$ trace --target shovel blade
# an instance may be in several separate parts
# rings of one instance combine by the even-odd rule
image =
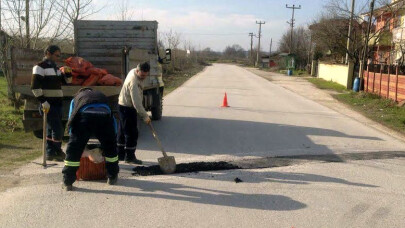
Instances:
[[[158,162],[161,170],[162,170],[163,173],[167,174],[171,174],[175,172],[176,170],[176,165],[175,158],[172,156],[166,156],[168,157],[164,157],[158,158]]]

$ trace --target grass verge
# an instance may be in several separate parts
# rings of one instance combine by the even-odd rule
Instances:
[[[41,140],[34,137],[32,133],[25,133],[22,124],[22,109],[16,111],[9,103],[7,96],[7,83],[5,77],[0,77],[0,153],[0,174],[8,172],[40,156],[41,154]]]
[[[327,81],[319,78],[308,78],[307,80],[312,83],[318,88],[322,89],[331,90],[342,93],[346,91],[346,87],[339,84],[331,81]]]
[[[351,106],[355,110],[360,112],[367,117],[388,127],[401,133],[405,135],[405,107],[398,107],[394,101],[383,98],[381,98],[377,95],[368,93],[360,92],[361,93],[349,92],[351,93],[339,94],[333,95],[336,99]]]
[[[163,79],[165,86],[164,92],[164,96],[170,93],[174,90],[179,87],[183,84],[193,76],[202,71],[205,67],[205,66],[200,64],[196,64],[195,66],[187,70],[182,71],[178,71],[169,75],[163,75]]]
[[[331,95],[336,99],[348,105],[365,116],[381,124],[405,135],[405,107],[398,107],[394,101],[388,99],[382,98],[375,94],[360,92],[358,93],[349,91],[343,86],[334,82],[326,81],[322,79],[316,78],[308,78],[308,82],[309,81],[319,88],[338,92],[338,94]]]

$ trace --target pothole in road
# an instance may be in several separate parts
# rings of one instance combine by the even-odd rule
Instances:
[[[214,171],[225,170],[238,169],[242,168],[238,166],[227,162],[221,162],[201,162],[185,163],[177,164],[175,173],[188,173],[204,171]],[[132,175],[139,176],[160,175],[164,174],[163,173],[158,165],[153,165],[155,166],[138,166],[132,169],[134,171]]]
[[[317,161],[318,162],[326,162],[330,163],[335,162],[343,162],[361,160],[377,160],[382,159],[405,158],[405,151],[381,151],[379,152],[352,153],[338,154],[310,155],[284,156],[249,159],[241,159],[230,162],[221,161],[217,162],[198,162],[177,164],[175,173],[188,173],[208,171],[233,170],[234,169],[256,169],[280,167],[288,166],[311,162]],[[138,166],[134,168],[132,175],[137,176],[164,175],[157,164],[153,166]]]

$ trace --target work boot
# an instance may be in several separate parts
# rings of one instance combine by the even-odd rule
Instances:
[[[48,140],[47,138],[46,143],[46,148],[47,158],[48,156],[51,157],[55,154],[55,149],[54,142],[52,140]]]
[[[47,153],[46,156],[46,160],[49,161],[54,161],[54,160],[56,156],[55,154],[51,154]]]
[[[115,185],[116,184],[118,179],[118,175],[115,176],[111,177],[110,176],[107,180],[107,184],[110,185]]]
[[[63,183],[62,184],[62,189],[66,191],[72,191],[73,189],[73,187],[70,183],[70,185]]]
[[[137,159],[135,155],[136,154],[127,154],[126,159],[125,157],[125,162],[131,164],[136,164],[140,165],[144,163],[142,161]]]
[[[124,161],[125,159],[125,152],[123,153],[118,153],[118,160],[120,161]]]
[[[57,161],[61,162],[64,161],[65,157],[65,154],[61,148],[61,144],[63,143],[59,142],[54,142],[54,149],[55,153],[53,159],[53,161]]]
[[[62,150],[58,150],[55,155],[52,155],[52,161],[54,161],[63,162],[65,158],[65,154]]]

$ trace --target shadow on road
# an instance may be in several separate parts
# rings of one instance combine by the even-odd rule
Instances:
[[[128,188],[133,188],[137,191],[132,190],[128,191],[98,190],[80,188],[76,188],[75,191],[87,193],[116,195],[134,197],[144,197],[165,199],[172,200],[186,201],[194,203],[203,204],[225,206],[241,208],[265,210],[284,211],[298,210],[306,207],[306,205],[283,195],[253,194],[239,193],[233,192],[214,190],[206,188],[200,188],[177,184],[128,179],[119,179],[119,184]]]
[[[215,155],[252,156],[263,156],[261,157],[315,154],[313,155],[326,154],[334,154],[327,146],[316,144],[311,140],[310,136],[320,136],[351,139],[356,140],[382,140],[378,138],[354,135],[348,135],[338,131],[327,129],[278,124],[221,119],[177,117],[163,117],[163,121],[154,122],[155,127],[159,135],[166,150],[172,153],[176,153],[207,156]],[[141,134],[139,139],[138,149],[149,150],[158,150],[155,142],[146,126],[141,125]]]
[[[333,183],[352,186],[361,187],[365,187],[376,188],[380,186],[361,183],[353,182],[340,178],[326,176],[322,175],[305,173],[283,172],[277,172],[273,171],[269,172],[254,171],[248,170],[237,170],[239,171],[232,172],[216,171],[215,174],[209,173],[201,173],[198,175],[187,176],[187,177],[200,179],[213,180],[219,180],[233,182],[235,177],[241,178],[242,181],[248,183],[253,183],[272,182],[285,184],[300,185],[307,185],[313,183]]]

